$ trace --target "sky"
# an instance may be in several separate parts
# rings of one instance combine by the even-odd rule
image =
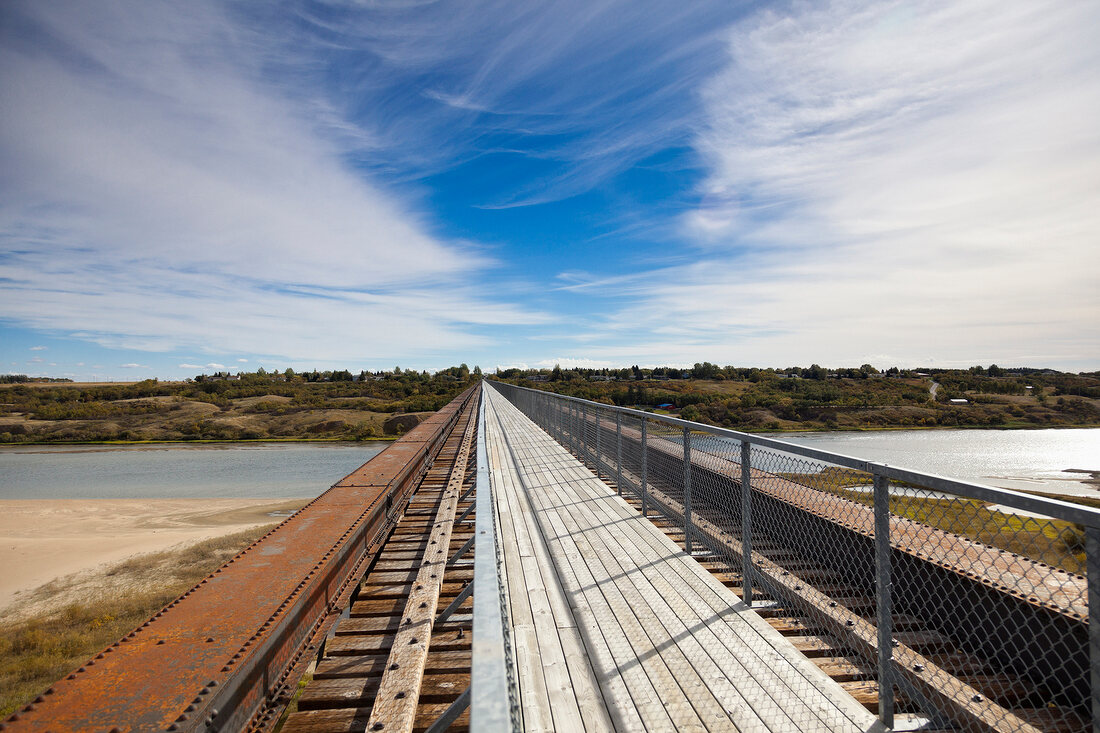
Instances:
[[[425,0],[287,2],[5,0],[0,12],[0,372],[90,380],[177,379],[220,370],[442,368],[463,362],[483,368],[719,364],[742,366],[1040,366],[1072,371],[1100,370],[1100,4],[1087,1],[961,0],[950,2],[679,2],[635,0],[429,2]]]

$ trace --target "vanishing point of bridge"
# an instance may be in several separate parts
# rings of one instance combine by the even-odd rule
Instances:
[[[741,433],[494,382],[473,387],[150,619],[0,724],[0,730],[439,731],[561,730],[866,731],[874,730],[1089,731],[1100,717],[1100,512],[1058,501],[926,475]]]

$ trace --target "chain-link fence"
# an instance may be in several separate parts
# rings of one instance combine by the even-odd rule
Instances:
[[[1088,731],[1100,717],[1100,541],[1100,511],[1079,505],[930,475],[674,418],[493,382],[499,392],[643,512],[676,525],[674,536],[694,556],[725,560],[744,599],[890,726],[901,728],[1018,731]]]

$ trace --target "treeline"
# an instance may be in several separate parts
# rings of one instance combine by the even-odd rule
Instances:
[[[758,430],[960,426],[988,427],[1100,425],[1100,373],[1069,374],[1043,369],[1006,369],[993,365],[960,370],[930,369],[923,371],[894,367],[881,372],[868,364],[852,368],[826,369],[819,366],[758,369],[715,365],[703,361],[689,369],[667,368],[503,370],[496,377],[528,386],[620,406],[659,409],[661,405],[685,418],[733,428]]]
[[[74,380],[67,378],[37,377],[30,377],[24,374],[5,374],[0,376],[0,384],[35,383],[70,383]]]
[[[433,373],[396,368],[385,372],[361,372],[353,377],[348,371],[295,373],[291,370],[275,373],[262,371],[231,374],[201,375],[184,382],[163,382],[153,379],[133,383],[36,388],[15,383],[0,392],[1,414],[18,414],[37,420],[89,420],[144,415],[177,410],[183,401],[204,402],[226,410],[237,400],[253,397],[288,398],[250,405],[243,411],[255,413],[269,412],[283,414],[298,411],[329,409],[356,409],[382,413],[433,411],[441,408],[463,389],[481,377],[479,368],[470,369],[465,364]]]

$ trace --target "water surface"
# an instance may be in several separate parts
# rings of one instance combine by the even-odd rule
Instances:
[[[980,430],[959,430],[922,430],[806,433],[775,436],[780,439],[819,449],[924,472],[1011,489],[1091,496],[1100,495],[1096,487],[1083,482],[1090,474],[1068,472],[1072,469],[1100,473],[1100,429]]]
[[[362,443],[307,443],[179,444],[116,446],[17,446],[0,448],[0,499],[198,498],[203,497],[254,498],[315,497],[385,448],[389,442]]]

